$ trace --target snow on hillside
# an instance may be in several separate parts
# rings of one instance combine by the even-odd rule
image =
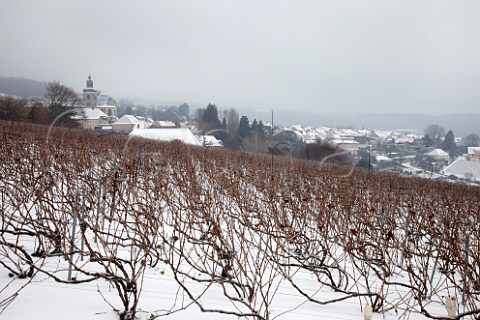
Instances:
[[[375,310],[373,319],[446,319],[445,296],[456,296],[459,319],[473,319],[480,314],[478,206],[479,188],[400,177],[319,163],[287,160],[224,150],[193,148],[178,142],[168,144],[87,133],[3,123],[0,129],[1,158],[0,205],[2,217],[0,264],[0,311],[4,319],[133,319],[190,319],[195,317],[205,319],[319,319],[362,319],[364,306],[371,305]]]
[[[441,171],[442,174],[447,175],[454,175],[460,178],[467,179],[471,179],[476,181],[480,181],[480,161],[476,160],[470,160],[463,157],[459,157],[456,159]]]
[[[150,128],[148,129],[143,129],[133,130],[130,134],[130,136],[135,137],[145,138],[160,141],[169,141],[178,140],[183,142],[187,144],[200,146],[202,143],[191,131],[190,129],[186,128]]]

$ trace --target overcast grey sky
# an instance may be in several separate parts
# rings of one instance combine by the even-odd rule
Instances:
[[[44,81],[57,80],[79,91],[84,87],[86,78],[91,71],[96,88],[120,100],[123,96],[204,104],[211,102],[220,107],[298,109],[320,112],[415,112],[436,113],[457,112],[480,112],[480,0],[311,0],[270,1],[254,0],[173,0],[169,1],[157,0],[126,1],[120,0],[0,0],[0,76],[23,76]]]

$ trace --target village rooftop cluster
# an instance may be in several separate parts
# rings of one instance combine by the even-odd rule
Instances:
[[[272,123],[266,123],[265,128],[277,137],[277,141],[282,141],[291,145],[303,144],[308,145],[321,142],[326,143],[336,150],[348,151],[352,159],[351,165],[385,171],[389,171],[431,179],[465,182],[475,184],[480,184],[480,146],[469,146],[465,140],[458,137],[454,139],[455,152],[448,152],[435,145],[426,143],[424,134],[414,130],[406,130],[384,131],[372,129],[360,129],[324,127],[304,127],[300,125],[284,127],[275,124],[272,130]],[[148,117],[126,114],[118,118],[116,105],[107,103],[112,101],[93,87],[93,81],[89,75],[83,95],[81,112],[77,119],[83,127],[88,129],[163,141],[169,141],[178,140],[190,145],[222,147],[222,142],[213,135],[202,133],[194,122],[190,122],[184,117],[175,122],[163,120],[154,120]]]

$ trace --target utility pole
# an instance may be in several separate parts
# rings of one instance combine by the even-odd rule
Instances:
[[[273,115],[273,109],[271,109],[271,135],[273,138],[274,131],[274,129],[273,118],[274,120]]]
[[[368,139],[369,146],[368,144],[369,148],[369,174],[371,171],[371,146],[369,141]]]

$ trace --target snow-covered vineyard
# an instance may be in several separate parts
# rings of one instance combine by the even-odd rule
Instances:
[[[480,319],[479,188],[359,170],[332,165],[208,148],[189,147],[178,142],[162,143],[76,131],[18,124],[0,123],[0,208],[1,212],[0,255],[0,310],[4,319],[36,318],[101,319],[189,319],[196,317],[207,319],[290,319],[363,319],[365,310],[373,309],[373,319]]]

